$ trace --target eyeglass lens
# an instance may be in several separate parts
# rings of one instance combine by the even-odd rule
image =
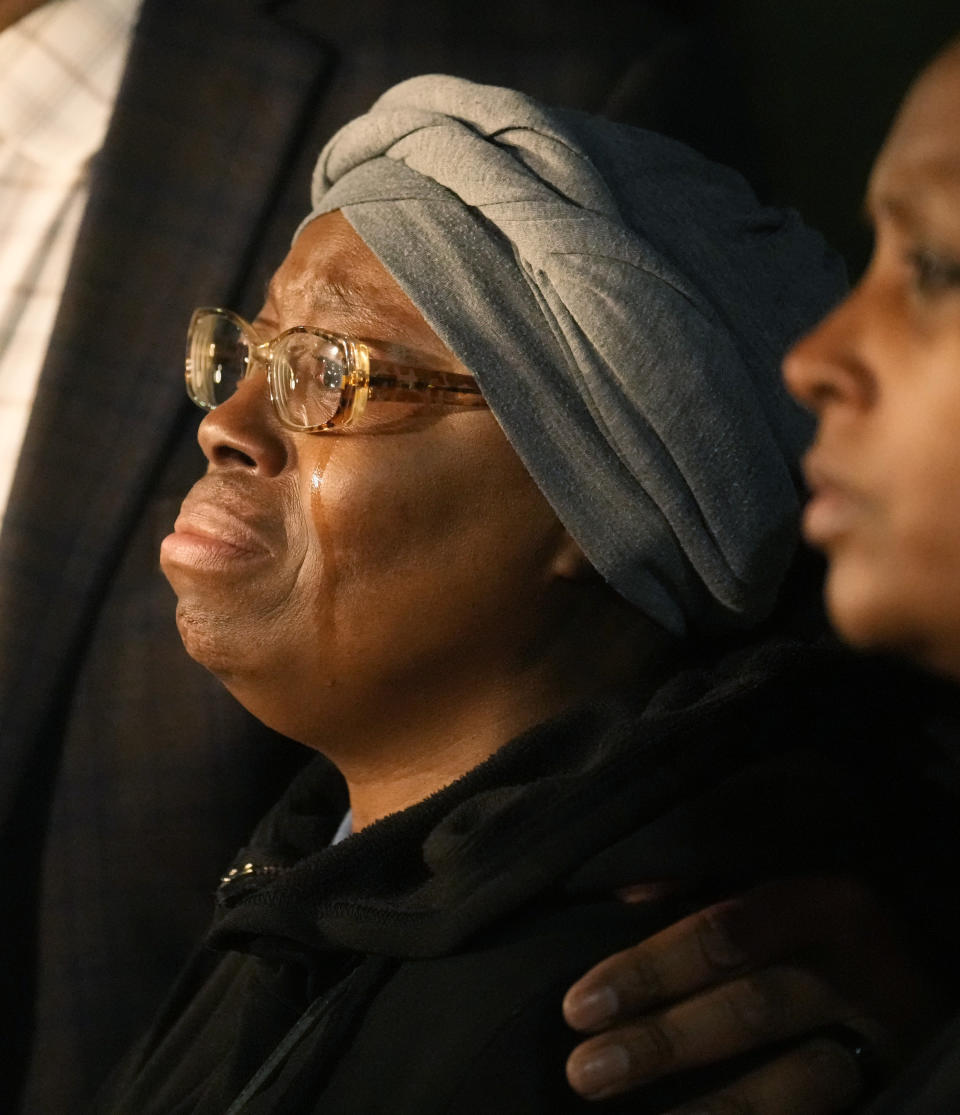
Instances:
[[[281,417],[296,426],[313,427],[327,423],[337,412],[348,371],[347,352],[342,344],[310,332],[293,331],[276,340],[272,349],[273,371],[271,387]],[[234,392],[246,373],[251,354],[244,330],[233,318],[211,312],[200,314],[195,318],[190,347],[190,393],[195,402],[206,408],[212,408],[226,401]]]
[[[189,353],[189,376],[192,399],[200,405],[210,409],[225,402],[234,392],[245,373],[249,357],[249,350],[242,329],[228,317],[213,313],[197,314],[194,320]]]
[[[338,411],[347,375],[347,356],[340,343],[309,333],[291,333],[280,339],[274,349],[275,371],[274,388],[281,414],[294,425],[305,427],[319,426],[329,421]]]

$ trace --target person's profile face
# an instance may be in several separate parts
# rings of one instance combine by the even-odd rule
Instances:
[[[958,43],[931,66],[908,96],[872,171],[866,209],[875,230],[875,249],[866,274],[844,302],[789,354],[784,366],[788,388],[820,418],[816,440],[805,462],[813,497],[805,512],[804,532],[828,557],[827,604],[838,631],[857,646],[897,649],[934,668],[960,677],[960,47]]]
[[[468,658],[476,668],[507,669],[507,658],[535,638],[549,584],[549,556],[565,532],[532,480],[488,409],[370,400],[358,426],[313,434],[285,429],[269,401],[265,374],[261,370],[242,380],[234,394],[204,418],[199,435],[209,468],[185,500],[175,533],[164,541],[160,562],[178,597],[178,624],[189,652],[219,675],[249,709],[280,731],[306,741],[357,701],[392,692],[400,711],[404,695],[448,677],[459,684]],[[271,283],[266,303],[253,326],[265,341],[297,325],[310,325],[350,337],[399,344],[428,355],[433,368],[464,371],[341,214],[315,218],[303,229]]]

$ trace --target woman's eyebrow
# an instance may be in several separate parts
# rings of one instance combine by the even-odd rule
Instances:
[[[344,317],[353,327],[355,322],[363,331],[372,327],[381,328],[386,324],[391,331],[407,332],[404,315],[378,292],[368,292],[357,286],[324,279],[316,282],[309,292],[309,303],[311,310],[319,314],[335,313]]]
[[[284,283],[282,294],[296,298],[303,308],[300,314],[305,320],[287,324],[314,325],[351,336],[375,347],[378,342],[401,347],[439,367],[453,369],[456,359],[430,329],[411,320],[409,312],[391,299],[389,291],[373,290],[337,277],[304,273]],[[274,309],[276,318],[282,318],[283,301],[273,281],[267,287],[265,307]]]
[[[908,228],[916,223],[916,210],[911,198],[906,194],[888,189],[868,191],[862,207],[863,217],[872,227],[882,218],[890,221],[895,225]]]
[[[367,314],[372,300],[353,284],[307,272],[285,282],[283,293],[298,298],[305,306],[309,312],[323,312],[331,310]],[[267,285],[266,294],[267,301],[277,295],[275,281],[271,280]]]

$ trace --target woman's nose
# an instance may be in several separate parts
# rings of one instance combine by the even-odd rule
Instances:
[[[270,400],[266,375],[261,371],[255,371],[239,383],[233,395],[206,415],[199,426],[198,439],[201,448],[211,465],[221,468],[242,468],[264,476],[277,475],[284,469],[288,458],[286,430],[281,425]]]
[[[869,314],[869,292],[860,285],[814,329],[793,346],[784,359],[783,369],[786,385],[793,396],[803,405],[820,416],[830,404],[848,404],[859,408],[869,405],[874,396],[875,378],[862,342],[864,317]]]

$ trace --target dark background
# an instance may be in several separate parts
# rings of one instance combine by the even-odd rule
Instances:
[[[830,0],[735,0],[708,6],[731,45],[730,58],[740,76],[746,129],[755,147],[735,154],[749,174],[751,159],[757,171],[755,185],[774,199],[796,205],[847,257],[854,274],[862,267],[869,249],[869,236],[860,215],[864,185],[874,156],[906,87],[920,68],[946,41],[960,32],[960,6],[953,0],[870,0],[869,4]]]
[[[367,108],[370,91],[435,67],[439,56],[450,73],[520,88],[553,103],[566,103],[676,135],[701,150],[743,171],[764,199],[794,205],[845,254],[854,278],[867,258],[870,237],[860,217],[863,189],[872,160],[909,81],[939,48],[960,31],[960,7],[955,0],[718,0],[652,0],[552,0],[490,0],[470,5],[441,0],[413,5],[395,0],[363,0],[361,20],[352,4],[328,4],[316,33],[351,46],[339,61],[338,118],[330,120],[331,129]],[[578,81],[577,53],[606,59],[605,73],[585,64]],[[345,81],[356,89],[353,99],[342,86]]]

